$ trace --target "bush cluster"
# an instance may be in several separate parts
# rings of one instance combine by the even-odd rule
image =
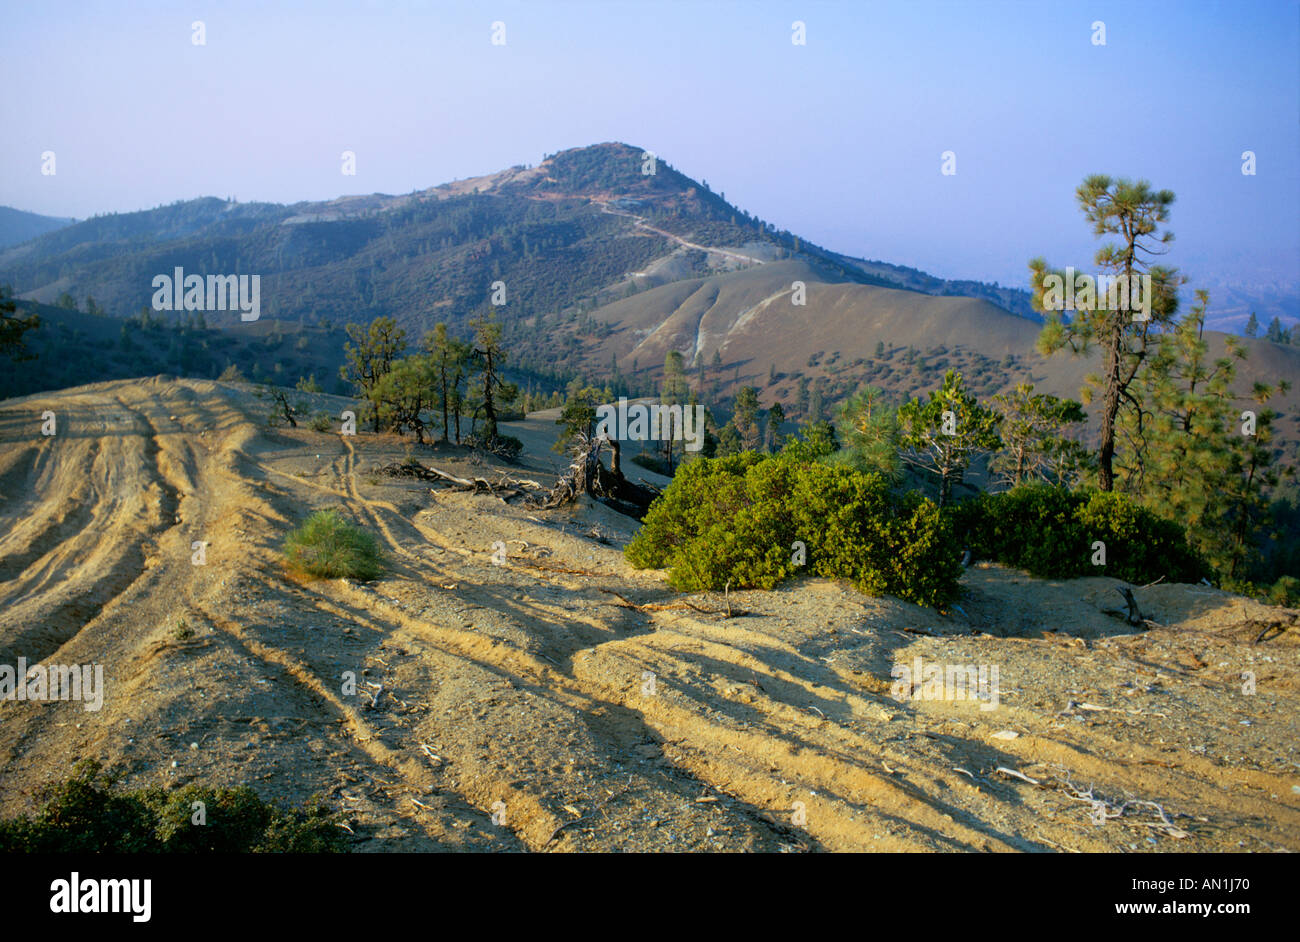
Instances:
[[[932,502],[915,493],[896,495],[883,477],[809,460],[797,452],[769,458],[750,451],[725,457],[695,460],[683,466],[649,511],[641,529],[624,552],[636,568],[668,568],[670,585],[684,592],[725,587],[768,589],[802,571],[829,578],[846,578],[866,594],[888,594],[923,605],[942,606],[958,597],[961,553],[946,519]],[[793,546],[797,540],[806,545],[806,565],[799,566]]]
[[[245,853],[285,852],[298,853],[340,852],[346,849],[343,833],[334,823],[332,813],[320,806],[285,810],[262,801],[250,787],[216,788],[194,785],[171,791],[156,787],[132,791],[113,788],[115,783],[93,759],[77,763],[66,781],[45,787],[40,793],[41,807],[34,815],[0,820],[0,853],[135,853],[200,852]],[[203,802],[205,823],[193,824],[194,802]]]
[[[1023,569],[1041,578],[1069,578],[1100,575],[1115,577],[1134,584],[1144,584],[1162,577],[1171,582],[1195,582],[1209,573],[1209,568],[1188,543],[1182,526],[1160,518],[1121,493],[1073,492],[1057,487],[1036,485],[1017,488],[1001,494],[982,494],[950,509],[954,531],[976,558],[988,559]],[[1101,541],[1105,547],[1105,565],[1093,565],[1094,542]]]

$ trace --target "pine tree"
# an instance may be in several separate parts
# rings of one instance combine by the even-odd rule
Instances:
[[[1256,411],[1254,434],[1247,434],[1247,423],[1243,413],[1241,425],[1230,433],[1231,457],[1225,493],[1229,537],[1225,551],[1227,562],[1224,571],[1231,581],[1246,578],[1261,562],[1260,544],[1263,536],[1275,529],[1271,498],[1284,476],[1294,475],[1294,468],[1279,468],[1275,462],[1272,421],[1277,417],[1273,409],[1261,408],[1275,392],[1287,393],[1291,387],[1289,383],[1281,381],[1276,389],[1257,383],[1251,397]]]
[[[1131,391],[1142,407],[1127,414],[1121,428],[1128,440],[1133,463],[1127,474],[1130,489],[1153,510],[1185,527],[1190,542],[1216,570],[1230,578],[1242,578],[1257,558],[1258,537],[1267,520],[1268,492],[1279,481],[1271,447],[1273,411],[1259,408],[1275,391],[1265,384],[1256,384],[1252,394],[1255,416],[1253,428],[1240,411],[1232,386],[1236,376],[1236,361],[1246,359],[1246,348],[1235,338],[1227,337],[1227,356],[1211,360],[1204,334],[1208,292],[1196,291],[1198,303],[1174,329],[1163,334]]]
[[[899,408],[898,415],[902,461],[936,476],[938,486],[939,507],[946,505],[954,485],[959,483],[977,454],[998,449],[1001,443],[998,434],[999,416],[995,412],[980,405],[974,396],[966,390],[960,373],[948,370],[939,389],[924,400],[912,399]]]
[[[838,417],[838,425],[843,446],[840,459],[863,471],[879,473],[896,483],[902,480],[899,455],[900,437],[897,409],[887,401],[884,389],[866,384],[840,406]]]
[[[689,385],[686,378],[683,355],[677,351],[669,351],[665,357],[663,382],[661,386],[660,403],[666,406],[683,405],[690,394]],[[672,476],[674,465],[673,429],[662,430],[665,434],[665,446],[668,474]]]
[[[815,424],[826,421],[823,386],[823,379],[819,376],[813,383],[808,406],[808,424]]]
[[[378,433],[380,425],[379,411],[374,396],[374,390],[379,381],[391,368],[392,364],[401,354],[406,346],[405,331],[397,325],[392,317],[386,316],[375,319],[366,329],[357,324],[347,324],[346,331],[353,343],[344,346],[346,361],[340,369],[340,375],[344,380],[352,383],[370,404],[374,431]]]
[[[1259,324],[1255,312],[1252,311],[1243,332],[1246,337],[1255,338],[1258,334]]]
[[[1119,279],[1120,286],[1134,286],[1134,278],[1150,277],[1149,310],[1144,320],[1119,298],[1113,309],[1106,292],[1098,290],[1090,302],[1081,297],[1085,309],[1077,310],[1067,323],[1056,303],[1061,286],[1066,284],[1068,272],[1050,271],[1042,257],[1031,260],[1033,308],[1048,315],[1037,345],[1045,356],[1067,347],[1081,354],[1095,344],[1101,347],[1103,374],[1089,376],[1082,395],[1086,405],[1097,391],[1102,396],[1098,471],[1101,490],[1115,490],[1114,461],[1119,413],[1133,407],[1134,399],[1128,391],[1144,361],[1152,336],[1171,323],[1177,309],[1176,289],[1182,280],[1174,269],[1149,264],[1145,257],[1159,253],[1159,247],[1173,240],[1172,232],[1157,232],[1167,220],[1175,195],[1169,190],[1153,191],[1147,181],[1114,180],[1106,175],[1091,175],[1076,191],[1077,201],[1095,236],[1120,235],[1121,244],[1106,244],[1096,253],[1095,261],[1102,273]]]
[[[588,386],[574,390],[569,396],[556,423],[563,427],[557,440],[552,447],[553,451],[562,453],[568,450],[575,437],[583,434],[589,439],[594,438],[597,418],[596,407],[602,400],[601,390]]]
[[[518,387],[505,381],[502,377],[500,371],[506,359],[506,353],[501,342],[501,324],[493,319],[479,318],[469,322],[474,331],[473,355],[478,358],[481,369],[481,385],[478,400],[484,415],[484,432],[481,437],[489,446],[498,439],[497,406],[510,404],[518,394]]]
[[[768,411],[766,440],[765,445],[769,452],[779,450],[781,445],[781,436],[780,429],[785,420],[784,410],[780,402],[775,402]]]
[[[1002,416],[999,428],[1002,447],[991,463],[990,470],[1002,483],[1014,487],[1036,480],[1045,480],[1061,485],[1072,484],[1086,458],[1086,451],[1079,443],[1060,434],[1064,427],[1087,420],[1081,403],[1047,394],[1034,394],[1032,384],[1020,383],[1009,393],[994,397],[993,408]]]
[[[414,355],[394,361],[391,368],[378,381],[374,393],[378,413],[384,422],[400,434],[406,429],[414,430],[419,444],[424,444],[424,432],[427,425],[423,414],[434,405],[436,399],[437,381],[433,358],[427,355]]]
[[[431,357],[437,385],[437,403],[442,413],[442,441],[448,444],[450,440],[450,420],[454,412],[457,445],[460,441],[460,417],[463,404],[461,385],[464,380],[469,350],[468,345],[450,336],[446,323],[438,323],[433,331],[426,334],[422,341],[424,349]]]
[[[34,355],[25,348],[23,340],[24,333],[39,326],[39,316],[22,317],[18,316],[16,303],[13,299],[12,289],[8,284],[0,285],[0,355],[5,355],[16,361],[34,359]]]
[[[738,392],[735,400],[732,424],[740,436],[743,450],[756,450],[761,442],[762,434],[759,422],[760,406],[756,390],[750,386],[744,386]]]
[[[717,456],[725,456],[737,454],[744,450],[744,443],[733,422],[729,421],[719,430],[717,452]]]

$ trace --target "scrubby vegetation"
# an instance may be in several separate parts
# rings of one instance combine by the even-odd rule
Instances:
[[[0,398],[121,378],[166,374],[197,379],[246,380],[292,387],[295,377],[304,376],[318,385],[325,377],[330,393],[344,393],[348,387],[329,377],[340,357],[338,338],[334,331],[266,317],[233,332],[208,323],[202,313],[158,313],[145,308],[124,319],[25,301],[2,300],[0,310]],[[9,290],[0,285],[0,299]],[[6,337],[15,339],[7,348]]]
[[[1045,578],[1071,578],[1090,575],[1112,576],[1138,585],[1162,578],[1172,582],[1195,582],[1209,573],[1209,568],[1188,544],[1183,527],[1160,518],[1122,493],[1073,492],[1057,487],[1033,484],[999,494],[983,494],[952,509],[954,531],[976,558],[995,560]],[[1104,563],[1097,547],[1098,541],[1104,546]]]
[[[135,790],[118,789],[114,779],[94,759],[77,762],[67,780],[46,786],[39,795],[41,806],[33,815],[0,820],[0,853],[210,853],[313,853],[346,851],[344,835],[327,809],[315,803],[301,809],[284,809],[262,801],[250,787],[216,788],[194,784],[170,791],[157,787]]]
[[[770,459],[753,452],[713,459],[703,458],[685,464],[646,517],[643,528],[624,550],[631,564],[640,568],[668,568],[670,584],[683,591],[732,587],[771,588],[801,570],[829,578],[846,578],[866,594],[889,594],[924,605],[942,606],[957,598],[960,550],[936,504],[914,492],[896,495],[882,476],[823,464],[795,450]]]
[[[350,578],[364,581],[376,578],[383,570],[383,560],[376,540],[372,535],[348,522],[335,510],[314,512],[303,524],[286,538],[284,549],[285,560],[293,568],[311,575],[324,578]]]

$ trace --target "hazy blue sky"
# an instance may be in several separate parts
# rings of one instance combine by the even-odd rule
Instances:
[[[921,267],[936,274],[1024,284],[1026,259],[1041,252],[1054,264],[1089,264],[1095,244],[1073,202],[1073,190],[1087,172],[1139,176],[1176,192],[1172,261],[1204,283],[1300,283],[1300,3],[1245,0],[1158,3],[1066,2],[560,2],[62,3],[7,3],[0,38],[0,204],[57,216],[132,210],[202,195],[289,202],[360,192],[400,193],[539,159],[560,149],[614,139],[649,149],[753,213],[834,250]],[[339,173],[344,149],[357,153],[357,176]],[[955,151],[957,175],[940,175],[940,154]],[[40,154],[55,151],[57,175],[41,176]],[[791,44],[794,20],[806,22],[807,46]],[[489,42],[494,19],[506,24],[506,46]],[[1257,154],[1257,176],[1240,173],[1245,150]],[[1092,22],[1105,22],[1106,46],[1092,45]],[[194,20],[206,25],[206,46],[191,44]]]

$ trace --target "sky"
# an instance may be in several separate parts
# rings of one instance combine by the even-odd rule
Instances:
[[[616,140],[649,150],[753,214],[834,251],[922,268],[936,275],[1026,286],[1028,258],[1041,254],[1056,266],[1088,266],[1098,244],[1074,202],[1074,189],[1091,172],[1139,178],[1177,194],[1168,227],[1176,236],[1168,260],[1201,284],[1300,288],[1300,1],[1158,2],[720,2],[533,0],[529,2],[222,2],[20,3],[6,0],[0,44],[0,204],[58,217],[130,211],[206,195],[288,203],[366,192],[403,193],[540,159],[565,148]],[[356,154],[356,176],[341,174],[343,150]],[[1245,151],[1255,154],[1255,174],[1242,174]],[[41,173],[46,151],[55,154],[55,174]],[[793,43],[795,21],[804,23],[806,44]],[[955,174],[941,173],[948,150],[955,156]],[[493,44],[494,23],[504,24],[504,44]]]

